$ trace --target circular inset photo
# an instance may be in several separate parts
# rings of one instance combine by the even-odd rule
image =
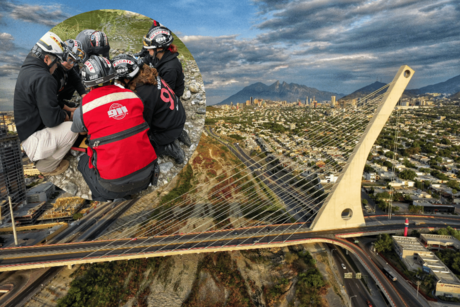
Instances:
[[[206,109],[206,96],[203,81],[196,62],[184,43],[163,23],[133,12],[118,10],[99,10],[80,14],[61,22],[40,38],[26,58],[19,74],[14,97],[16,126],[23,150],[38,170],[48,180],[72,196],[99,201],[126,199],[151,192],[171,181],[184,167],[197,147],[204,126]]]

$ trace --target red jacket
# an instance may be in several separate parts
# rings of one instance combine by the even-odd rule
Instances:
[[[82,116],[83,122],[88,132],[88,154],[90,158],[90,168],[96,168],[101,178],[106,180],[115,181],[125,178],[152,165],[157,157],[147,135],[149,128],[143,117],[143,103],[133,91],[112,85],[95,88],[82,99]]]

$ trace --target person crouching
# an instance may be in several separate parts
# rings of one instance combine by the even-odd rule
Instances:
[[[158,74],[157,70],[145,64],[137,64],[136,59],[128,54],[122,54],[113,58],[113,65],[117,73],[119,82],[136,93],[144,103],[144,117],[150,127],[149,136],[152,144],[158,156],[169,156],[175,159],[176,163],[181,164],[185,162],[185,154],[183,150],[180,146],[179,141],[184,141],[179,137],[186,136],[188,143],[184,142],[187,146],[191,145],[190,139],[187,133],[184,129],[186,118],[185,110],[180,100],[169,86]]]
[[[156,153],[149,140],[148,133],[149,127],[143,117],[144,106],[141,100],[131,91],[112,84],[116,76],[115,70],[109,60],[100,56],[93,55],[84,63],[82,74],[83,81],[90,91],[82,100],[82,105],[74,112],[74,121],[71,128],[72,132],[87,133],[88,148],[87,153],[80,158],[78,168],[92,192],[92,199],[102,201],[124,198],[146,189],[151,183],[155,184],[159,174],[159,170]]]

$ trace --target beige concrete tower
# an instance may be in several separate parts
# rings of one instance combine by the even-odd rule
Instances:
[[[376,111],[363,134],[359,142],[354,149],[347,164],[338,179],[325,201],[312,224],[311,229],[316,231],[322,230],[357,227],[365,225],[361,202],[361,184],[364,167],[368,156],[373,145],[384,126],[413,75],[414,71],[409,66],[401,66],[384,96],[381,104]]]

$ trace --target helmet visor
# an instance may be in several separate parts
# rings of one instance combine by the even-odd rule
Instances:
[[[152,47],[153,40],[150,39],[146,36],[144,36],[143,39],[144,48],[147,49],[155,49],[157,48],[154,44]]]

